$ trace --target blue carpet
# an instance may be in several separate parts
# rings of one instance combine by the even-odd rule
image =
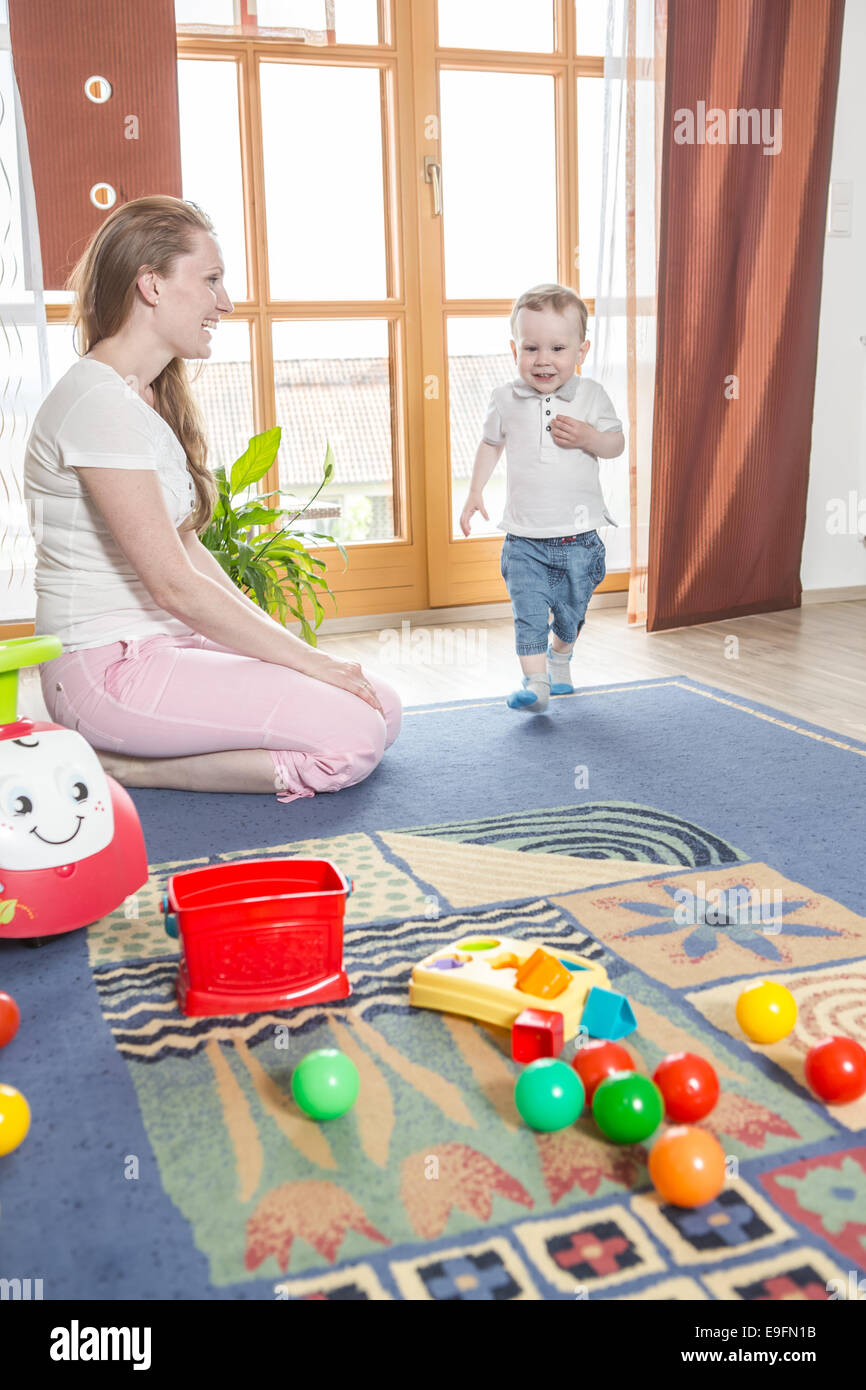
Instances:
[[[260,1185],[243,1173],[244,1142],[226,1139],[206,1058],[210,1022],[200,1021],[196,1055],[185,1056],[171,989],[171,947],[100,960],[86,932],[72,933],[39,950],[0,941],[0,986],[17,998],[23,1018],[18,1035],[0,1055],[0,1077],[27,1095],[34,1119],[25,1144],[0,1162],[0,1278],[43,1278],[45,1298],[270,1300],[277,1297],[494,1297],[573,1298],[557,1242],[591,1228],[592,1240],[630,1245],[627,1263],[602,1274],[590,1261],[580,1275],[603,1297],[708,1297],[783,1297],[853,1266],[866,1230],[851,1232],[808,1195],[821,1164],[843,1166],[845,1190],[866,1190],[864,1138],[811,1099],[795,1076],[714,1024],[710,996],[745,972],[732,956],[686,989],[659,959],[636,957],[627,933],[605,935],[598,914],[609,900],[559,888],[548,896],[506,894],[463,908],[436,885],[444,919],[401,938],[408,966],[430,949],[436,931],[456,941],[470,921],[503,923],[503,934],[540,934],[601,953],[615,986],[720,1061],[744,1107],[725,1129],[724,1150],[741,1155],[742,1245],[706,1253],[708,1237],[646,1213],[646,1173],[638,1156],[559,1192],[551,1153],[527,1131],[498,1133],[494,1090],[477,1071],[477,1106],[493,1105],[481,1137],[454,1116],[454,1098],[420,1099],[416,1087],[425,1062],[472,1096],[472,1043],[447,1036],[441,1016],[406,1008],[404,976],[391,980],[391,994],[364,997],[363,980],[375,981],[387,937],[418,918],[431,883],[394,833],[482,846],[485,836],[475,823],[499,817],[508,836],[528,809],[567,822],[571,809],[614,802],[663,813],[728,847],[727,857],[693,859],[702,872],[759,863],[809,890],[812,918],[781,944],[825,933],[834,951],[787,960],[802,972],[862,959],[856,918],[866,917],[862,808],[866,802],[866,744],[681,677],[582,691],[553,701],[547,716],[531,718],[490,700],[409,709],[401,737],[370,780],[337,794],[282,805],[272,797],[134,792],[152,865],[343,836],[369,836],[388,871],[405,881],[405,905],[374,913],[363,930],[347,931],[347,966],[366,1014],[341,1014],[368,1052],[371,1075],[384,1068],[394,1100],[393,1159],[381,1169],[361,1155],[351,1116],[327,1129],[333,1163],[300,1154],[269,1119]],[[417,1201],[398,1211],[412,1155],[444,1140],[495,1192],[490,1216],[457,1211],[439,1233],[424,1232]],[[261,1249],[264,1202],[303,1182],[344,1187],[353,1204],[338,1256],[296,1234],[290,1255],[267,1243],[288,1208],[282,1206]],[[286,1091],[285,1058],[276,1066],[271,1027],[247,1033],[222,1080],[253,1110],[262,1096],[261,1067]],[[173,1038],[159,1055],[137,1055],[135,1035],[118,1017],[144,1007],[145,1001]],[[658,890],[659,875],[684,869],[669,859],[647,864],[646,880],[614,884],[623,921]],[[323,1010],[303,1024],[301,1050],[339,1043]],[[632,1045],[649,1071],[668,1044],[649,1024]],[[765,1132],[753,1134],[769,1087],[774,1088]],[[416,1072],[414,1081],[394,1070],[397,1051]],[[597,885],[610,884],[600,850]],[[574,1227],[545,1234],[554,1217]],[[200,1130],[209,1143],[199,1154],[194,1137]],[[106,1004],[116,977],[118,1003]]]
[[[555,699],[545,717],[525,715],[492,700],[407,709],[402,734],[371,779],[337,794],[278,805],[273,796],[232,796],[137,791],[133,793],[152,863],[367,829],[383,829],[517,811],[526,806],[553,806],[623,798],[663,809],[712,828],[796,879],[805,847],[800,836],[808,834],[808,861],[812,886],[840,897],[857,912],[866,912],[866,879],[854,850],[862,841],[862,828],[849,815],[857,800],[851,779],[866,774],[863,763],[830,744],[792,736],[784,726],[740,715],[737,703],[814,733],[827,733],[815,725],[679,676],[675,686],[666,678]],[[582,764],[588,768],[589,787],[576,792],[574,768]],[[732,705],[695,699],[695,690],[711,691]]]

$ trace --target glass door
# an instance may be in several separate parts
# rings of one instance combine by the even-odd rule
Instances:
[[[213,357],[200,374],[209,438],[234,447],[233,426],[260,430],[281,426],[279,457],[260,490],[281,489],[283,505],[303,504],[320,488],[328,445],[334,457],[334,475],[297,529],[331,535],[348,549],[347,565],[334,545],[318,545],[338,607],[325,603],[326,618],[424,609],[428,604],[422,423],[419,401],[419,281],[412,186],[412,83],[409,5],[362,0],[175,0],[178,28],[184,196],[216,210],[217,234],[226,238],[227,285],[236,311],[215,337]],[[230,324],[243,325],[249,342],[245,367],[253,381],[246,415],[240,398],[245,364],[233,343],[216,363],[219,340]],[[207,83],[217,92],[221,123],[219,148],[199,93]],[[220,189],[237,166],[238,194]]]
[[[423,0],[413,6],[417,98],[423,109],[418,169],[424,173],[419,217],[423,308],[424,409],[429,593],[432,607],[506,599],[499,569],[505,485],[504,455],[483,493],[489,521],[475,515],[470,538],[463,538],[459,524],[491,391],[515,377],[509,316],[514,299],[531,285],[554,280],[581,292],[580,249],[583,241],[589,265],[597,255],[600,166],[590,156],[601,140],[597,101],[602,89],[602,59],[596,55],[577,58],[577,43],[590,32],[576,23],[575,6],[562,0],[513,0]],[[605,486],[621,493],[625,467],[619,460]],[[624,576],[607,577],[603,588],[625,587]],[[589,154],[579,172],[578,145]],[[590,340],[594,304],[584,291],[590,313]],[[581,218],[580,195],[586,193],[586,209]],[[585,370],[592,376],[591,349]]]

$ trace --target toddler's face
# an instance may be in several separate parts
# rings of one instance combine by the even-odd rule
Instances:
[[[536,310],[521,308],[517,317],[517,342],[511,340],[512,351],[521,379],[541,394],[552,394],[570,378],[585,358],[589,348],[589,340],[581,341],[578,313],[575,309],[559,313],[551,308]]]

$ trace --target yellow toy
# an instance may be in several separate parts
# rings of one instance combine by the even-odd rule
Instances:
[[[14,1086],[0,1083],[0,1156],[6,1155],[14,1151],[22,1142],[28,1133],[31,1118],[29,1105],[25,1098]]]
[[[775,1043],[788,1036],[793,1029],[797,1018],[797,1005],[793,995],[784,985],[767,980],[748,985],[739,996],[736,1007],[736,1019],[743,1031],[752,1041],[764,1045]]]
[[[577,1035],[586,1001],[591,988],[609,989],[609,979],[604,968],[586,958],[517,939],[488,937],[463,939],[428,956],[413,968],[408,996],[412,1005],[463,1015],[508,1029],[526,1008],[561,1013],[565,1041]],[[561,992],[549,993],[558,983],[563,986]]]

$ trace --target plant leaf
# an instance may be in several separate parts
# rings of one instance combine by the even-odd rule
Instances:
[[[281,436],[281,428],[277,426],[269,430],[252,437],[246,451],[233,465],[230,477],[230,485],[233,493],[239,493],[259,480],[272,465],[278,452]]]
[[[337,547],[347,564],[345,547],[329,535],[292,529],[294,522],[304,515],[335,473],[334,451],[327,443],[322,480],[312,496],[292,510],[286,506],[265,507],[266,499],[292,497],[278,487],[265,494],[248,494],[274,461],[282,433],[278,426],[251,439],[247,450],[233,466],[229,480],[222,465],[214,469],[219,494],[210,523],[201,538],[232,582],[273,618],[285,625],[291,616],[299,623],[303,639],[310,645],[317,646],[315,630],[325,618],[321,599],[328,596],[337,611],[337,600],[327,581],[327,562],[307,547],[319,539]]]
[[[256,499],[235,510],[235,515],[239,523],[249,526],[270,525],[279,515],[278,511],[260,505]]]

